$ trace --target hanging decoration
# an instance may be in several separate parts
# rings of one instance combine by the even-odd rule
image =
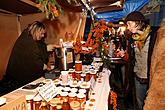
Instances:
[[[41,11],[45,13],[47,19],[53,20],[59,16],[60,13],[61,15],[62,11],[62,10],[60,6],[57,2],[56,0],[36,0],[37,4],[38,2],[37,6]]]
[[[94,26],[95,27],[91,28],[90,32],[87,37],[87,39],[85,39],[78,37],[74,43],[73,44],[74,50],[76,54],[81,54],[88,55],[86,54],[94,55],[98,53],[104,63],[104,65],[108,66],[108,60],[106,59],[113,57],[124,57],[126,52],[126,38],[124,32],[121,32],[126,30],[121,28],[124,26],[125,28],[125,25],[123,24],[115,24],[111,22],[104,22],[104,19],[103,19],[98,22],[99,21],[95,21]]]

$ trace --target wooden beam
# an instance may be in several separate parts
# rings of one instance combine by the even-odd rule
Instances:
[[[30,0],[19,0],[21,1],[28,4],[37,8],[38,8],[37,5],[38,4]]]
[[[116,11],[123,10],[123,7],[113,5],[113,6],[99,7],[95,8],[94,10],[96,13],[101,12],[109,12]]]

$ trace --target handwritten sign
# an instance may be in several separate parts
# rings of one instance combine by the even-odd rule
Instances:
[[[0,106],[0,110],[28,110],[27,107],[27,103],[25,97],[26,96],[22,96],[6,104],[1,107]]]
[[[37,88],[38,91],[41,96],[48,102],[55,96],[57,95],[57,91],[56,87],[53,82],[54,81],[49,81],[51,82],[47,83],[41,87]]]

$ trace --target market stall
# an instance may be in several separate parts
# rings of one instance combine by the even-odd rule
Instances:
[[[58,101],[55,103],[62,104],[63,102],[62,98],[63,100],[66,96],[68,99],[70,99],[70,105],[72,102],[73,101],[81,103],[81,107],[79,104],[78,108],[88,110],[88,109],[93,110],[107,110],[108,106],[108,97],[110,89],[109,83],[109,79],[110,71],[104,68],[102,72],[100,72],[98,78],[96,78],[96,81],[91,81],[87,83],[82,82],[80,83],[80,87],[71,85],[71,83],[69,86],[65,86],[61,83],[64,82],[64,79],[56,79],[52,80],[50,79],[40,78],[28,84],[1,97],[7,99],[3,103],[1,99],[1,103],[0,110],[4,108],[3,107],[8,105],[9,104],[13,101],[19,98],[19,96],[25,96],[26,98],[28,109],[29,110],[38,110],[36,105],[36,98],[39,97],[43,101],[47,100],[47,103],[45,104],[49,105],[49,109],[51,109],[51,102],[52,102],[59,99],[60,100],[62,100],[58,102]],[[47,84],[51,82],[53,82],[54,86],[56,86],[56,88],[57,94],[53,97],[49,98],[49,100],[38,90],[44,86],[43,84]],[[83,94],[83,92],[86,94],[84,103],[81,102],[79,98],[80,93]],[[33,101],[31,106],[28,102],[30,95]],[[90,86],[89,88],[82,85],[84,84],[90,84]],[[76,96],[73,100],[72,98],[73,93],[74,94],[76,94]],[[46,90],[44,91],[49,93],[48,90]],[[33,87],[36,85],[38,85],[38,87]],[[67,93],[67,95],[65,96],[64,94],[65,93]]]

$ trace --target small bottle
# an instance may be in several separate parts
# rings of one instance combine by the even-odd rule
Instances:
[[[60,39],[59,42],[60,47],[63,47],[63,39]]]
[[[70,104],[68,102],[67,98],[64,98],[64,101],[62,107],[63,110],[70,110]]]

